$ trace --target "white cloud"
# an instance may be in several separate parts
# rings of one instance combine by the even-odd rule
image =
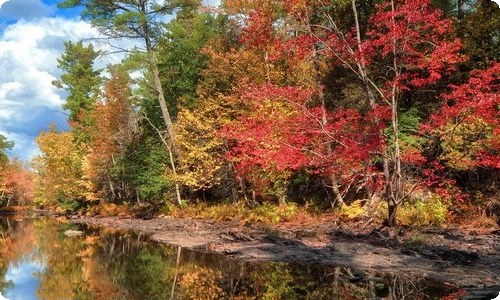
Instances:
[[[54,122],[61,126],[65,126],[65,117],[61,112],[61,106],[64,102],[64,92],[55,88],[51,82],[59,77],[60,72],[57,68],[57,60],[61,55],[64,49],[63,41],[70,40],[75,41],[83,39],[91,39],[99,36],[97,30],[84,21],[75,19],[71,20],[60,18],[41,18],[32,20],[20,20],[13,24],[7,26],[0,35],[0,132],[16,143],[13,154],[25,159],[29,158],[38,151],[33,141],[38,132],[47,128],[49,123]],[[107,63],[117,62],[120,57],[114,56],[105,56],[99,63],[99,67],[104,67]],[[108,45],[96,45],[97,49],[110,50]],[[121,41],[122,46],[126,46],[127,42]]]

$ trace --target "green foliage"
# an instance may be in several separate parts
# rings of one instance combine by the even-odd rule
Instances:
[[[488,124],[480,119],[478,119],[472,122],[464,122],[457,124],[447,124],[442,130],[443,132],[440,144],[443,152],[442,157],[446,164],[448,166],[458,170],[466,170],[474,168],[476,164],[476,154],[482,150],[484,146],[484,141],[490,139],[493,135],[493,128]]]
[[[469,60],[468,64],[471,68],[484,69],[490,66],[491,62],[500,61],[500,8],[498,4],[490,0],[477,0],[476,3],[470,6],[474,10],[462,19],[458,21],[457,30],[458,35],[462,38],[464,45],[464,53],[469,56]]]
[[[128,174],[129,179],[137,191],[140,199],[147,201],[153,201],[161,199],[172,185],[167,179],[166,174],[169,158],[168,152],[158,139],[153,136],[146,136],[142,139],[132,144],[125,155],[120,160],[119,165],[123,166],[125,174]]]
[[[77,210],[77,209],[81,207],[81,203],[78,201],[73,199],[69,199],[63,196],[57,199],[58,204],[59,202],[59,207],[66,211],[73,212]]]
[[[400,111],[398,120],[399,124],[399,136],[398,136],[402,153],[410,153],[415,151],[419,151],[421,147],[425,140],[418,133],[419,126],[421,121],[421,112],[417,106],[414,106],[408,109]],[[393,128],[388,126],[385,131],[388,141],[394,140]],[[392,148],[389,149],[393,150]]]
[[[280,299],[290,299],[288,300],[298,299],[293,284],[293,277],[289,269],[286,264],[274,264],[268,271],[265,277],[265,281],[263,285],[264,289],[261,299],[269,300]]]
[[[85,46],[82,41],[75,43],[69,41],[64,43],[65,47],[65,51],[58,60],[58,67],[63,73],[59,79],[52,83],[57,87],[65,90],[68,94],[66,101],[63,108],[69,111],[69,122],[74,128],[74,135],[77,142],[88,143],[90,139],[88,131],[88,128],[92,126],[92,121],[90,117],[90,113],[94,107],[101,80],[100,74],[101,70],[94,70],[94,60],[101,54],[100,51],[95,51],[92,45]]]
[[[158,54],[159,58],[159,67],[162,77],[162,83],[167,101],[169,102],[169,109],[172,115],[176,117],[180,105],[187,107],[192,107],[196,99],[196,88],[198,83],[202,78],[202,70],[206,67],[208,56],[201,51],[205,46],[207,42],[216,36],[220,30],[222,17],[217,18],[207,14],[202,14],[184,13],[189,7],[183,7],[181,11],[177,13],[177,18],[169,23],[165,26],[166,32],[162,37],[159,46]]]
[[[143,249],[133,259],[127,260],[124,266],[125,277],[120,281],[125,286],[135,287],[131,291],[132,295],[137,299],[139,298],[146,299],[167,299],[170,294],[170,290],[164,288],[168,283],[165,273],[167,263],[163,258],[158,250]],[[133,276],[127,275],[128,274],[133,274]]]
[[[0,167],[5,166],[5,165],[8,161],[8,158],[6,153],[5,152],[6,150],[11,149],[14,147],[14,143],[12,141],[8,141],[6,137],[1,134],[0,135]]]

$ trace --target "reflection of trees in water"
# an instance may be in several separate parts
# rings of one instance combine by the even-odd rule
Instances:
[[[13,282],[7,282],[5,278],[9,265],[16,266],[32,252],[35,239],[34,236],[33,224],[22,219],[10,218],[0,218],[0,292],[2,292],[6,289],[13,287]]]
[[[232,262],[233,267],[228,270],[227,265],[232,263],[223,259],[220,264],[221,268],[214,266],[194,264],[192,268],[182,275],[180,282],[178,299],[332,299],[366,299],[380,297],[387,299],[428,299],[432,296],[441,296],[445,291],[441,289],[429,290],[427,282],[417,278],[385,275],[374,272],[364,273],[362,278],[353,281],[356,272],[348,268],[334,267],[321,269],[304,266],[291,266],[287,264],[274,263],[258,264],[241,264]]]
[[[86,287],[86,283],[82,281],[83,253],[86,247],[85,239],[81,238],[65,238],[64,233],[65,225],[61,226],[57,221],[50,219],[44,219],[35,221],[35,226],[37,230],[37,242],[38,246],[41,250],[41,258],[44,262],[45,267],[43,271],[37,274],[40,281],[37,293],[40,299],[91,299]]]
[[[388,299],[427,299],[431,296],[440,296],[439,289],[432,290],[428,282],[416,277],[384,274],[376,272],[363,272],[341,267],[296,266],[283,263],[248,263],[240,262],[218,255],[182,250],[177,247],[170,247],[149,242],[144,236],[129,234],[118,234],[108,231],[100,231],[100,238],[91,244],[91,255],[85,262],[89,274],[85,277],[95,299],[243,299],[329,299],[333,298],[346,299],[363,299],[381,297]],[[94,282],[108,282],[107,287],[108,294],[102,294]]]
[[[4,281],[7,265],[33,249],[40,249],[33,258],[45,263],[45,270],[39,274],[40,284],[38,295],[41,299],[90,299],[94,300],[133,299],[266,299],[361,299],[381,297],[388,299],[427,299],[433,296],[441,296],[438,292],[442,286],[434,286],[428,282],[416,277],[384,274],[376,272],[363,272],[341,267],[321,267],[309,265],[293,265],[282,263],[246,263],[218,255],[190,251],[149,242],[145,236],[125,233],[117,233],[111,230],[90,230],[87,236],[68,238],[63,235],[68,225],[49,219],[43,219],[32,222],[19,222],[0,225],[4,234],[0,239],[0,244],[9,246],[0,248],[0,289]],[[26,246],[20,245],[26,241]]]

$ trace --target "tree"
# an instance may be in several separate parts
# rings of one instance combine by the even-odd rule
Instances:
[[[227,157],[236,164],[236,169],[241,176],[255,176],[263,172],[272,184],[287,180],[291,173],[302,169],[328,179],[335,177],[337,197],[332,198],[330,202],[333,208],[335,201],[342,201],[344,195],[353,187],[359,188],[374,184],[377,172],[372,166],[373,153],[379,152],[382,145],[382,140],[379,134],[381,124],[374,123],[382,116],[368,115],[364,117],[358,112],[352,109],[339,109],[327,112],[321,104],[313,105],[311,91],[294,87],[278,87],[271,85],[264,85],[252,89],[243,98],[253,106],[252,113],[228,124],[222,134],[233,143]]]
[[[458,21],[457,28],[457,33],[463,41],[464,45],[464,52],[469,58],[468,64],[473,69],[485,69],[493,62],[500,60],[500,9],[499,5],[489,0],[479,0],[471,6],[474,10]]]
[[[12,159],[0,172],[0,201],[6,201],[5,205],[8,206],[12,203],[16,203],[18,205],[25,205],[29,203],[33,200],[34,182],[35,177],[33,172],[28,169],[28,166],[18,159]]]
[[[160,106],[164,123],[167,131],[170,143],[170,149],[176,157],[180,155],[176,142],[176,136],[161,81],[158,65],[158,60],[155,52],[157,39],[161,30],[159,22],[160,16],[166,13],[173,12],[178,1],[168,2],[162,5],[152,0],[135,0],[131,1],[107,0],[66,0],[58,5],[63,8],[84,7],[82,14],[83,18],[92,22],[102,33],[111,38],[122,38],[141,39],[144,43],[148,61],[152,76],[155,90]]]
[[[215,17],[207,13],[199,13],[195,10],[202,4],[198,3],[194,5],[183,6],[177,13],[175,19],[165,25],[165,34],[161,37],[158,48],[159,66],[162,83],[170,110],[174,119],[176,117],[180,107],[193,107],[196,100],[196,88],[198,83],[202,78],[202,72],[207,64],[208,57],[202,50],[209,41],[219,34],[224,25],[224,17]]]
[[[64,43],[65,47],[65,51],[58,60],[58,67],[63,73],[59,80],[52,82],[56,87],[64,89],[69,94],[63,108],[69,111],[69,122],[72,128],[77,144],[87,144],[90,140],[89,136],[90,128],[92,124],[91,113],[95,106],[99,87],[101,82],[100,74],[101,70],[94,70],[94,60],[101,54],[100,51],[95,51],[92,45],[85,46],[82,41],[75,43],[69,41]]]
[[[57,130],[55,126],[51,126],[48,131],[43,132],[37,137],[36,141],[42,154],[35,159],[35,168],[38,174],[34,201],[42,205],[57,206],[70,210],[74,210],[87,198],[90,187],[88,180],[83,177],[81,156],[77,148],[73,142],[73,135],[69,132],[61,132]]]
[[[130,87],[131,81],[127,72],[118,66],[108,68],[111,74],[111,78],[104,84],[104,91],[103,100],[97,104],[92,113],[92,119],[95,120],[95,129],[91,134],[91,140],[88,158],[88,176],[92,181],[97,192],[102,196],[110,200],[120,200],[133,198],[133,191],[124,173],[123,165],[119,163],[126,150],[132,142],[136,131],[135,117],[133,112],[132,103],[132,92]]]
[[[437,136],[442,152],[440,159],[447,166],[459,170],[466,170],[481,167],[485,168],[500,169],[500,113],[499,109],[500,101],[500,85],[499,81],[500,75],[500,63],[495,62],[487,70],[475,70],[468,82],[452,87],[452,91],[442,95],[443,102],[441,108],[431,115],[430,122],[422,127],[426,132]]]
[[[451,71],[462,58],[459,54],[461,43],[459,39],[453,39],[451,21],[443,18],[441,12],[431,7],[429,0],[407,1],[398,1],[392,0],[378,5],[375,15],[371,19],[364,39],[357,24],[352,31],[346,34],[339,32],[333,24],[329,38],[320,41],[330,50],[332,56],[347,68],[357,74],[364,84],[372,109],[378,103],[390,109],[391,115],[386,139],[387,147],[381,154],[384,160],[385,196],[388,202],[388,225],[394,225],[398,205],[410,195],[404,189],[405,179],[402,157],[400,123],[400,104],[404,99],[405,92],[438,82],[444,73]],[[352,1],[354,14],[357,14],[355,1]],[[379,69],[384,71],[378,77]]]
[[[6,165],[8,161],[8,157],[5,151],[13,148],[14,147],[14,143],[12,141],[8,141],[6,137],[4,135],[0,134],[0,170],[1,172],[1,168]]]

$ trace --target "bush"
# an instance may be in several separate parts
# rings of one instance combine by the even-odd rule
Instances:
[[[364,205],[363,201],[361,200],[357,200],[348,205],[342,206],[340,209],[340,215],[343,219],[347,220],[351,220],[359,218],[368,216],[368,205]]]
[[[425,200],[418,200],[414,202],[405,203],[398,209],[397,218],[398,223],[402,225],[417,226],[442,226],[448,215],[448,207],[443,200],[436,196],[435,196]]]

